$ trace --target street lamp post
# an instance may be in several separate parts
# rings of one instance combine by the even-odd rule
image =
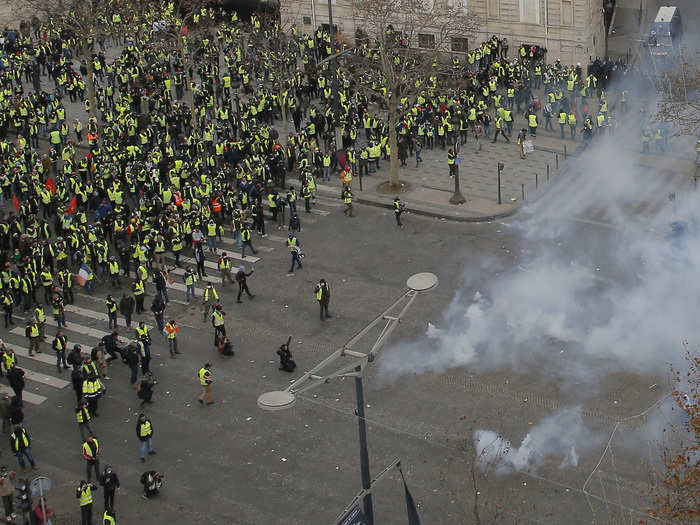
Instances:
[[[363,373],[364,367],[375,359],[379,351],[412,304],[419,293],[431,290],[437,286],[438,278],[434,274],[425,272],[412,275],[406,282],[408,290],[390,306],[341,347],[315,366],[283,391],[272,391],[261,394],[257,401],[258,407],[264,410],[273,411],[288,409],[295,405],[298,395],[328,382],[332,379],[340,377],[355,377],[356,413],[358,420],[361,477],[363,492],[363,509],[368,525],[374,525],[373,506],[371,491],[371,479],[364,408]],[[386,323],[368,353],[353,350],[354,345],[360,340],[373,328],[382,322]],[[336,370],[324,374],[322,370],[342,357],[354,358],[353,362]],[[394,315],[389,314],[400,307],[400,311]]]
[[[498,197],[498,205],[502,204],[501,185],[501,171],[502,171],[504,167],[503,163],[499,162],[498,161],[497,168],[497,175]]]
[[[616,1],[614,0],[604,0],[603,9],[603,21],[605,33],[604,38],[604,56],[606,61],[608,58],[608,41],[610,29],[612,22],[613,14],[615,9]]]

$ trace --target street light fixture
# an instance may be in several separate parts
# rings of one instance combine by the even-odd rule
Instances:
[[[438,278],[434,273],[422,272],[410,276],[406,282],[407,291],[391,305],[340,348],[312,368],[284,390],[267,392],[260,395],[257,400],[258,407],[264,410],[273,411],[285,410],[294,406],[299,395],[304,392],[317,387],[339,377],[354,377],[356,393],[356,413],[358,420],[361,474],[362,480],[364,513],[368,524],[373,525],[373,508],[371,490],[371,481],[364,409],[364,396],[362,378],[364,367],[375,359],[377,354],[409,308],[419,293],[430,291],[438,285]],[[384,321],[384,326],[369,352],[365,353],[356,351],[352,349],[369,331]],[[323,369],[343,357],[353,357],[353,362],[331,372],[323,373]],[[389,314],[400,307],[401,309],[394,315]]]

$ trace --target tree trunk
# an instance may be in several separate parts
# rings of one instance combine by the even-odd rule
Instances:
[[[390,184],[393,189],[399,189],[400,185],[399,180],[399,167],[397,154],[398,150],[397,137],[397,133],[396,129],[397,125],[397,117],[398,113],[394,102],[390,102],[388,113],[389,129],[389,139],[388,143],[390,147]]]
[[[97,101],[94,80],[94,68],[91,49],[86,47],[86,51],[82,54],[86,61],[87,74],[86,85],[88,94],[89,106],[89,117],[97,119]]]
[[[180,27],[177,41],[180,54],[181,54],[185,77],[187,98],[190,109],[190,125],[194,131],[199,129],[199,120],[198,115],[195,117],[195,111],[194,92],[190,85],[194,82],[194,70],[192,81],[189,78],[189,72],[194,69],[189,52],[186,48],[183,38],[182,29]]]

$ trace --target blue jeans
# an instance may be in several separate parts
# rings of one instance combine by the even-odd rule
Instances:
[[[148,452],[149,453],[153,451],[152,446],[152,438],[147,439],[140,442],[140,458],[142,459],[144,458],[146,453]]]
[[[130,328],[131,324],[131,319],[132,315],[130,314],[123,314],[125,319],[125,322],[126,326]]]
[[[289,273],[293,273],[295,267],[295,263],[297,264],[299,269],[301,269],[302,265],[298,252],[294,251],[292,253],[291,251],[292,259],[292,263],[290,268]]]
[[[62,363],[64,369],[68,369],[68,366],[66,360],[65,351],[61,351],[63,352],[57,352],[56,355],[56,363],[57,369],[60,373],[61,371],[61,365]]]
[[[215,251],[216,251],[216,237],[214,236],[211,236],[207,237],[207,245],[210,250]]]
[[[65,318],[65,314],[63,313],[59,314],[61,315],[55,316],[55,318],[56,322],[59,329],[66,326]]]
[[[240,231],[235,231],[234,234],[234,239],[238,248],[241,248],[242,246]]]
[[[250,240],[242,243],[242,249],[241,256],[245,258],[245,254],[246,246],[248,246],[253,253],[254,254],[258,253],[257,252],[254,248]]]
[[[27,447],[22,450],[18,450],[15,454],[17,457],[20,467],[24,469],[25,465],[24,457],[25,455],[29,462],[34,468],[35,463],[33,458],[31,454],[31,447]]]
[[[186,301],[189,302],[191,296],[192,298],[196,297],[195,292],[195,286],[196,285],[192,284],[191,285],[187,285],[186,290]]]

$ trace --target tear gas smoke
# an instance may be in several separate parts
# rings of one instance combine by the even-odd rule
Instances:
[[[560,185],[537,208],[513,225],[520,230],[524,249],[517,262],[496,278],[472,267],[465,269],[464,284],[451,302],[439,327],[429,324],[425,335],[416,341],[399,343],[385,352],[380,361],[380,377],[390,381],[404,374],[438,372],[465,365],[476,371],[549,366],[564,379],[590,382],[609,372],[663,373],[668,361],[676,361],[681,354],[679,341],[696,333],[700,282],[696,277],[700,261],[700,234],[692,211],[698,208],[698,195],[689,190],[670,200],[666,194],[667,175],[632,168],[632,160],[613,147],[600,147],[580,161],[585,163],[585,176]],[[582,223],[570,220],[592,208],[603,209],[611,227],[586,230]],[[641,206],[653,211],[646,215],[630,214],[629,208]],[[683,234],[669,241],[671,222]],[[566,350],[566,366],[560,366],[562,348]]]
[[[560,468],[578,465],[579,455],[600,446],[600,440],[584,425],[581,415],[581,409],[577,407],[564,409],[545,419],[529,431],[518,447],[513,447],[510,442],[493,431],[480,429],[474,432],[474,443],[476,451],[476,465],[484,471],[493,469],[497,474],[508,474],[521,471],[534,473],[551,458],[556,458]]]

